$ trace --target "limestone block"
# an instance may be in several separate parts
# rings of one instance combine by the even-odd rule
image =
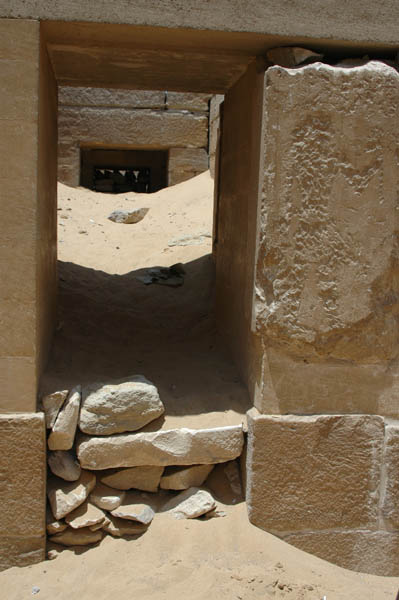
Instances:
[[[154,511],[146,501],[144,496],[138,493],[132,492],[127,493],[120,506],[112,510],[111,514],[115,517],[122,519],[133,520],[147,526],[151,523],[155,515]]]
[[[91,493],[89,497],[90,502],[91,502],[98,507],[104,510],[112,510],[119,507],[125,497],[125,492],[123,491],[113,489],[102,483],[97,483],[95,487]]]
[[[70,527],[74,529],[79,529],[83,527],[91,527],[97,525],[101,525],[105,520],[106,516],[103,510],[102,510],[87,500],[70,513],[66,515],[65,520]]]
[[[45,555],[45,512],[46,460],[45,422],[43,413],[21,413],[17,414],[0,415],[0,462],[1,484],[0,541],[0,570],[17,565],[22,566],[43,560]]]
[[[83,398],[79,421],[79,428],[85,433],[95,435],[108,435],[128,431],[135,431],[162,415],[164,411],[164,407],[161,401],[156,387],[144,377],[139,374],[122,380],[105,383],[94,383],[83,387]]]
[[[2,392],[0,400],[0,409],[1,413],[14,413],[19,411],[36,410],[36,386],[37,378],[35,361],[33,357],[24,357],[10,356],[0,357],[0,385]]]
[[[52,542],[66,546],[81,546],[92,545],[102,540],[103,535],[102,530],[93,531],[88,527],[86,528],[74,529],[70,528],[58,534],[52,536],[48,539]]]
[[[78,87],[60,86],[58,92],[59,105],[61,110],[64,105],[69,106],[84,106],[101,107],[150,108],[163,108],[165,103],[165,92],[159,91],[150,91],[115,89]]]
[[[255,408],[248,412],[247,502],[250,521],[255,525],[277,535],[306,531],[340,528],[357,529],[355,528],[376,529],[378,522],[379,489],[382,452],[384,440],[384,421],[380,416],[328,415],[303,417],[295,416],[261,416]]]
[[[399,428],[397,425],[387,424],[385,431],[385,449],[383,461],[385,470],[383,500],[381,510],[385,526],[391,530],[399,530],[399,501],[398,486],[399,464]]]
[[[65,482],[64,480],[54,477],[49,478],[47,488],[47,494],[54,517],[58,520],[74,510],[84,502],[95,486],[96,478],[94,474],[86,471],[82,471],[81,476],[76,482]]]
[[[157,491],[164,468],[159,466],[140,466],[119,470],[101,477],[101,481],[112,488],[119,490],[127,490],[133,488],[149,492],[155,492]]]
[[[57,391],[53,393],[49,394],[42,398],[42,407],[45,414],[46,424],[46,429],[51,429],[54,425],[59,412],[65,401],[68,395],[68,390],[64,390],[62,391]]]
[[[163,511],[168,513],[176,519],[193,518],[197,518],[215,509],[217,505],[215,500],[209,492],[196,487],[192,487],[177,495],[176,497],[166,503],[163,507]]]
[[[362,531],[318,531],[303,533],[298,532],[282,537],[285,541],[302,550],[310,553],[344,568],[360,572],[382,576],[399,577],[399,533],[382,531]]]
[[[177,490],[184,490],[193,487],[197,487],[203,484],[214,467],[214,465],[194,465],[196,466],[182,467],[168,467],[161,479],[160,486],[162,489]]]
[[[266,52],[266,57],[271,63],[285,67],[291,68],[311,59],[313,62],[317,59],[322,59],[323,55],[317,53],[305,48],[297,47],[277,47]]]
[[[170,148],[169,153],[168,178],[169,185],[175,185],[202,173],[207,170],[209,166],[208,153],[204,148]]]
[[[213,95],[210,102],[210,111],[209,120],[211,124],[215,121],[218,121],[220,117],[220,105],[223,103],[225,96],[221,94],[216,94],[218,95]]]
[[[238,457],[241,453],[244,441],[242,426],[227,426],[218,428],[194,430],[186,428],[129,434],[121,434],[117,436],[95,437],[80,435],[77,440],[77,455],[82,467],[95,470],[99,470],[111,468],[152,465],[157,466],[202,464],[213,464],[230,460]]]
[[[178,110],[201,111],[207,112],[209,108],[209,103],[211,96],[210,94],[198,93],[188,93],[172,92],[168,91],[166,103],[168,109]]]
[[[119,537],[133,535],[139,535],[143,533],[147,530],[147,526],[137,521],[133,521],[125,519],[118,518],[111,515],[108,523],[103,527],[104,531],[115,537]]]
[[[47,458],[48,464],[53,474],[67,481],[74,481],[78,480],[81,474],[81,467],[71,452],[59,450],[52,452],[50,451]]]
[[[272,67],[267,70],[265,82],[264,173],[259,226],[260,233],[256,274],[256,326],[265,348],[264,387],[255,403],[261,412],[278,413],[294,412],[305,413],[325,412],[324,406],[319,406],[321,387],[323,404],[331,402],[330,412],[368,412],[369,406],[362,409],[362,395],[357,386],[362,372],[374,389],[369,395],[378,408],[379,396],[393,385],[389,365],[398,358],[399,346],[397,251],[399,165],[396,159],[399,124],[395,114],[399,99],[399,73],[388,65],[374,61],[358,67],[342,68],[319,63],[295,69]],[[284,356],[296,367],[296,377],[288,370],[290,385],[281,380]],[[327,381],[317,373],[319,367],[326,373],[330,367],[336,373]],[[376,380],[383,368],[388,376]],[[306,375],[308,364],[315,367]]]
[[[147,109],[133,110],[118,108],[105,109],[90,107],[64,107],[59,116],[59,139],[67,139],[76,140],[81,143],[100,144],[104,146],[110,144],[121,146],[126,145],[132,145],[132,140],[140,140],[138,145],[150,149],[177,147],[184,147],[203,148],[207,147],[208,131],[208,117],[200,114],[184,113],[171,111],[156,111]]]
[[[79,415],[81,396],[81,390],[80,386],[77,386],[72,389],[68,397],[58,415],[52,430],[48,439],[48,445],[51,450],[68,450],[72,448],[74,441]]]

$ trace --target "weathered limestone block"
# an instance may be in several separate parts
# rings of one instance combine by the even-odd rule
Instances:
[[[18,414],[0,415],[0,462],[1,484],[0,541],[0,570],[17,565],[22,566],[45,560],[45,526],[46,455],[45,422],[44,413],[20,413]]]
[[[399,404],[391,399],[397,396],[397,382],[399,341],[398,303],[399,293],[397,229],[399,216],[398,207],[399,167],[397,159],[399,132],[397,109],[399,98],[399,72],[380,62],[371,62],[355,68],[341,68],[319,63],[295,69],[272,67],[266,71],[264,140],[265,156],[256,283],[256,326],[264,347],[263,383],[255,400],[256,407],[263,413],[288,413],[353,412],[399,415]]]
[[[112,510],[111,514],[115,517],[122,519],[133,520],[148,526],[153,520],[155,513],[149,504],[147,504],[144,497],[140,493],[128,492],[119,507]]]
[[[95,435],[108,435],[128,431],[135,431],[162,415],[164,411],[164,407],[161,401],[156,387],[142,375],[137,375],[122,380],[105,383],[93,383],[83,388],[83,398],[79,421],[79,428],[85,433]]]
[[[255,525],[279,536],[296,532],[339,528],[358,529],[376,529],[378,524],[380,471],[384,438],[384,420],[378,416],[333,415],[311,416],[261,416],[255,408],[248,412],[247,502],[250,521]]]
[[[119,507],[125,497],[125,492],[113,489],[102,483],[97,483],[95,487],[89,496],[89,500],[95,505],[100,508],[104,510],[112,510]]]
[[[282,537],[285,541],[302,550],[310,553],[344,568],[366,573],[382,576],[398,576],[399,552],[399,532],[394,532],[357,530],[359,531],[327,531],[303,533],[295,533]]]
[[[82,546],[91,545],[101,541],[103,534],[102,530],[93,531],[88,527],[86,528],[74,529],[70,528],[58,534],[52,536],[48,539],[52,542],[66,546]]]
[[[81,468],[78,462],[71,453],[71,452],[59,450],[52,452],[50,451],[47,458],[48,464],[53,474],[67,481],[74,481],[78,480],[81,474]]]
[[[194,465],[196,466],[182,467],[168,467],[161,479],[160,486],[163,489],[178,490],[184,490],[193,487],[198,487],[203,484],[214,467],[214,465]]]
[[[57,391],[53,393],[49,394],[42,398],[42,407],[45,414],[46,422],[46,428],[50,429],[53,427],[59,412],[64,403],[64,402],[68,395],[68,390],[61,391]]]
[[[383,500],[381,510],[385,526],[389,530],[399,530],[399,495],[398,491],[399,469],[399,425],[387,424],[385,430],[385,447],[383,459],[384,465],[384,480]]]
[[[167,512],[177,519],[192,518],[197,518],[215,509],[217,505],[215,500],[209,492],[196,487],[192,487],[177,495],[177,496],[166,503],[163,508],[163,512]]]
[[[82,467],[94,470],[99,470],[111,468],[152,465],[157,466],[201,464],[213,464],[230,460],[238,457],[241,453],[244,441],[242,425],[206,429],[194,430],[186,428],[102,437],[92,437],[80,435],[77,440],[77,455]]]
[[[82,504],[86,499],[95,486],[96,479],[95,475],[86,471],[82,471],[81,476],[77,482],[65,482],[64,480],[54,477],[49,478],[47,489],[47,494],[54,517],[59,520]]]
[[[277,47],[266,52],[266,58],[272,63],[284,67],[294,67],[302,63],[311,59],[314,61],[318,58],[320,59],[324,56],[308,49],[300,47]]]
[[[158,488],[164,469],[162,466],[140,466],[119,470],[101,477],[101,481],[112,488],[119,490],[137,489],[149,492],[156,492]]]
[[[168,91],[166,104],[168,109],[177,110],[208,111],[209,107],[209,101],[211,97],[209,94],[197,93],[190,93],[172,92]]]
[[[171,148],[169,151],[168,178],[169,185],[175,185],[202,173],[208,169],[209,165],[208,152],[203,148]]]
[[[158,111],[146,109],[134,110],[123,108],[109,108],[105,110],[95,107],[64,107],[59,116],[59,133],[60,139],[68,139],[82,143],[99,144],[105,145],[112,144],[122,146],[127,144],[131,145],[133,140],[140,140],[140,146],[150,149],[164,147],[183,147],[206,148],[208,140],[208,116],[200,114],[187,114],[171,111]]]
[[[165,92],[161,91],[144,91],[116,89],[77,87],[60,86],[58,92],[59,106],[88,106],[101,107],[150,108],[154,109],[163,107],[165,103]]]
[[[72,448],[74,441],[79,415],[81,396],[81,390],[80,386],[75,386],[70,393],[58,415],[52,430],[48,439],[48,445],[51,450],[68,450]]]
[[[148,526],[141,523],[137,521],[133,521],[125,519],[115,517],[111,515],[110,516],[109,524],[108,522],[104,527],[104,531],[115,537],[121,537],[129,535],[139,535],[143,533],[147,530]]]
[[[65,520],[70,527],[74,529],[79,529],[83,527],[90,527],[104,523],[106,516],[102,510],[87,500],[70,513],[66,515]]]

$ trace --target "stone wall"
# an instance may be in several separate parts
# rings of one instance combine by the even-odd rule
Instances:
[[[59,91],[59,165],[58,176],[60,181],[72,186],[79,186],[80,160],[80,148],[114,148],[152,150],[156,149],[169,150],[168,180],[170,185],[182,182],[208,169],[208,137],[209,105],[210,95],[154,91],[139,91],[61,87]]]
[[[399,551],[399,512],[395,492],[399,475],[398,452],[398,314],[399,280],[397,241],[399,169],[397,106],[399,101],[399,73],[380,61],[352,68],[334,67],[320,63],[292,70],[274,66],[266,71],[264,109],[264,176],[260,211],[255,308],[257,335],[262,347],[262,370],[258,373],[254,407],[249,416],[247,503],[251,522],[303,549],[348,568],[386,575],[398,575],[397,558]]]

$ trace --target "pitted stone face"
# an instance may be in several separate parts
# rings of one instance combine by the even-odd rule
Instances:
[[[321,63],[295,69],[272,67],[266,72],[264,141],[265,153],[263,193],[260,217],[260,237],[256,277],[256,303],[257,329],[264,342],[267,369],[265,379],[272,412],[318,412],[318,401],[326,412],[345,410],[352,412],[379,412],[378,403],[383,401],[385,413],[398,414],[398,407],[386,406],[390,401],[383,398],[384,390],[391,385],[387,362],[397,360],[399,347],[398,299],[399,295],[398,243],[399,129],[397,110],[399,98],[399,72],[386,64],[374,61],[355,68],[332,67]],[[359,385],[365,396],[357,400]],[[339,393],[333,392],[338,380]],[[260,410],[270,411],[259,403]]]

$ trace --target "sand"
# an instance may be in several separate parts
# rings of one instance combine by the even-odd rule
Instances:
[[[212,180],[207,172],[189,181],[151,195],[136,194],[106,195],[59,185],[59,319],[52,356],[43,381],[43,390],[48,391],[83,382],[142,373],[157,384],[168,415],[155,426],[211,426],[241,422],[249,405],[248,395],[216,332],[213,315],[213,263],[211,258]],[[107,536],[96,548],[63,550],[55,560],[24,568],[13,568],[0,574],[0,599],[19,600],[35,596],[40,600],[99,600],[113,598],[120,600],[172,600],[267,599],[336,600],[394,600],[399,586],[399,578],[381,578],[347,571],[298,550],[249,524],[244,501],[234,504],[232,499],[223,494],[218,506],[228,514],[218,519],[179,521],[158,514],[146,534],[136,539],[114,539]],[[178,289],[145,284],[135,279],[151,266],[169,266],[182,261],[187,273],[184,285]],[[113,209],[146,206],[151,209],[142,222],[132,225],[114,224],[106,218]],[[195,239],[190,245],[168,245],[171,241],[186,236]]]

